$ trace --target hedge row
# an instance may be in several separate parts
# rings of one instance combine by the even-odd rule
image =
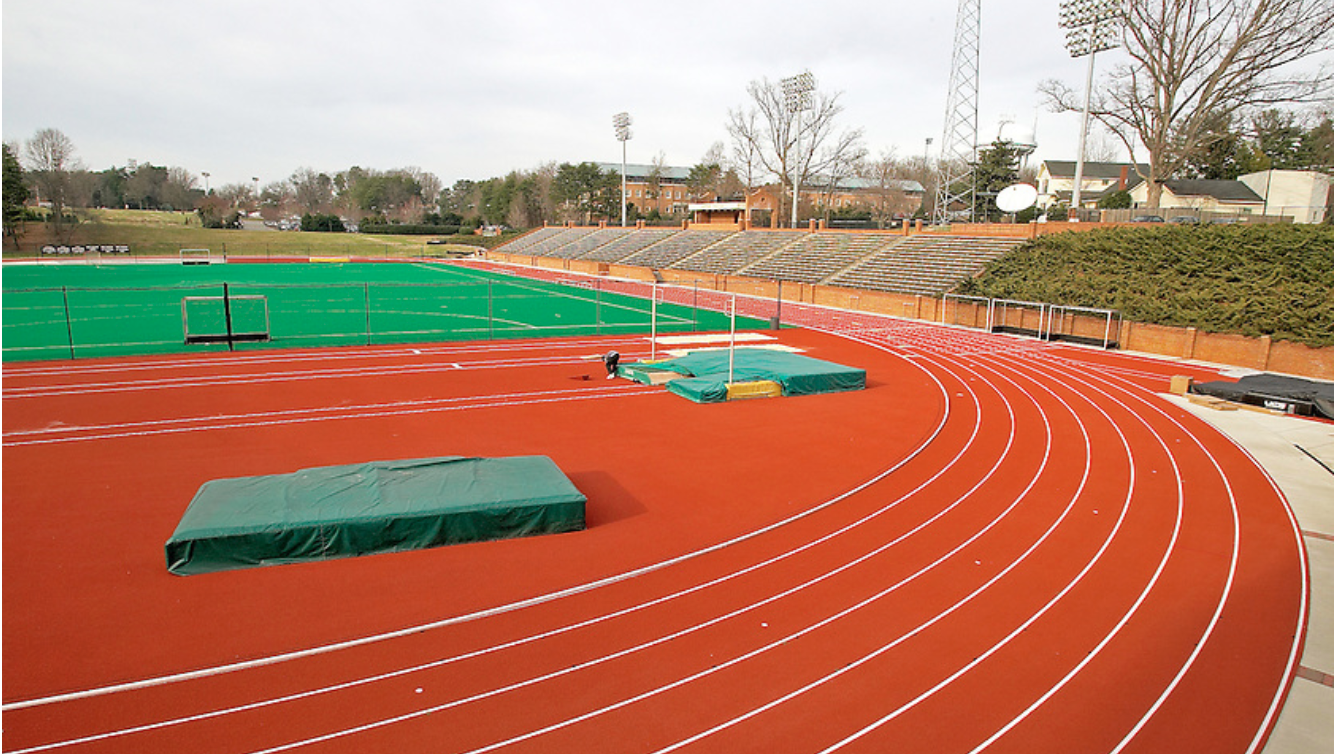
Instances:
[[[1286,225],[1124,227],[1044,236],[1022,246],[993,262],[980,277],[964,283],[957,292],[991,297],[1113,309],[1132,321],[1287,340],[1317,347],[1333,344],[1333,228],[1329,225]]]

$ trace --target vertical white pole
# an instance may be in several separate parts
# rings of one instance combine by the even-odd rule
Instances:
[[[1091,24],[1092,50],[1089,54],[1086,83],[1085,96],[1078,142],[1077,157],[1071,203],[1071,210],[1079,212],[1081,197],[1081,188],[1085,158],[1085,146],[1087,137],[1095,57],[1093,49],[1093,40],[1097,24]],[[1073,220],[1080,215],[1073,215]]]
[[[729,365],[729,372],[728,381],[731,385],[734,375],[734,361],[736,326],[736,294],[733,294],[731,302],[730,323]]]
[[[656,360],[657,332],[657,282],[652,283],[651,294],[651,361]]]

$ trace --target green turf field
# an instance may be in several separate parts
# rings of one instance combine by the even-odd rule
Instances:
[[[591,281],[590,287],[536,281],[444,264],[410,263],[285,263],[265,264],[5,265],[3,279],[3,357],[6,361],[228,350],[228,323],[234,338],[265,335],[267,341],[231,343],[234,349],[277,348],[567,336],[650,332],[650,301],[603,290],[603,281]],[[663,333],[727,330],[730,324],[726,314],[660,301],[657,328]],[[739,329],[765,328],[766,322],[738,317]]]

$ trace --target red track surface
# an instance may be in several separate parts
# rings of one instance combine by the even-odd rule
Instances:
[[[1306,565],[1297,529],[1281,496],[1248,456],[1212,430],[1153,394],[1180,365],[843,314],[824,323],[843,335],[785,330],[781,339],[817,357],[868,369],[865,392],[699,406],[654,388],[601,379],[599,364],[578,358],[617,347],[630,359],[646,355],[647,341],[629,338],[314,351],[6,367],[4,390],[4,749],[84,752],[659,751],[855,752],[1256,751],[1271,727],[1297,663],[1306,608]],[[288,472],[301,467],[450,454],[551,456],[589,499],[586,532],[181,578],[166,573],[162,547],[198,486],[212,478]]]

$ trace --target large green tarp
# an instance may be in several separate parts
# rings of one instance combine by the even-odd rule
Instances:
[[[791,396],[859,390],[866,386],[866,371],[785,351],[759,348],[736,348],[733,355],[732,382],[770,380],[780,384],[782,395]],[[694,352],[682,357],[651,364],[631,363],[621,369],[628,377],[649,381],[648,374],[654,371],[671,371],[686,377],[666,383],[670,391],[701,403],[726,401],[729,378],[729,353],[727,349],[712,349]]]
[[[206,482],[198,491],[166,545],[167,570],[180,576],[247,567],[427,548],[449,544],[579,530],[584,528],[586,500],[549,457],[541,456],[501,458],[446,457],[311,468],[288,474],[221,479]]]

